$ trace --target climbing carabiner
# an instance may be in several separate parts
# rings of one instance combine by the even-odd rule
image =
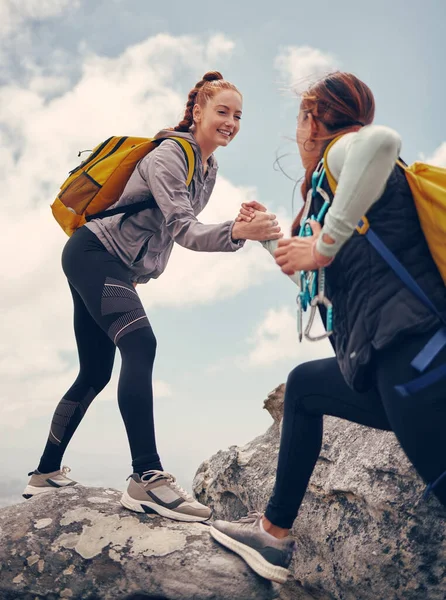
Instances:
[[[306,327],[304,333],[305,338],[310,341],[319,341],[323,339],[328,338],[332,333],[332,304],[327,297],[318,295],[312,299],[310,306],[310,313],[308,322]],[[318,336],[311,336],[310,332],[313,325],[318,305],[323,305],[327,310],[327,330],[322,334]]]
[[[296,298],[297,308],[297,330],[299,342],[302,342],[303,334],[303,313],[302,302],[301,293],[299,293]]]

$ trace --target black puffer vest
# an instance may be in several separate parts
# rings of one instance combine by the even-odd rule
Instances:
[[[332,264],[326,270],[326,296],[332,301],[334,310],[332,343],[343,375],[349,386],[358,391],[365,391],[374,385],[374,376],[371,361],[374,351],[382,349],[408,335],[423,333],[440,326],[440,321],[412,294],[364,236],[356,231],[340,250]],[[370,226],[406,268],[440,312],[446,319],[446,288],[430,253],[420,225],[411,191],[402,169],[396,166],[389,178],[384,193],[367,214]],[[317,215],[324,201],[319,195],[313,200],[311,213]],[[323,187],[333,201],[333,195],[325,178]]]

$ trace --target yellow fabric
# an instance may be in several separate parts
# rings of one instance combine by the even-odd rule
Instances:
[[[327,158],[329,152],[332,147],[342,136],[338,136],[330,142],[325,150],[323,157],[323,162],[327,180],[329,184],[331,190],[334,195],[337,188],[337,183],[335,179],[330,171],[328,167],[328,163]]]
[[[75,230],[86,223],[86,216],[94,214],[105,210],[118,200],[130,176],[139,160],[156,147],[160,143],[152,138],[124,137],[112,137],[94,148],[88,158],[72,171],[61,187],[59,193],[51,207],[54,217],[67,235],[71,236]],[[173,137],[182,147],[187,158],[188,170],[186,185],[190,185],[193,176],[195,165],[195,157],[193,149],[190,143],[182,138]]]
[[[431,253],[446,285],[446,169],[421,162],[416,162],[407,167],[401,163],[397,163],[405,170],[405,174],[412,192],[423,232],[424,232]]]
[[[398,165],[404,169],[414,200],[421,226],[433,258],[446,285],[446,169],[421,162],[415,162],[409,166],[404,165],[401,161],[397,161]],[[327,156],[330,149],[340,136],[330,143],[324,153],[324,166],[328,183],[333,194],[336,192],[337,183],[328,167]],[[357,228],[360,233],[366,233],[361,231]]]

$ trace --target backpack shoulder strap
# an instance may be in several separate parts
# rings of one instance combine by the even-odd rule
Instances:
[[[147,200],[144,200],[125,207],[118,207],[93,214],[86,217],[86,221],[88,222],[95,219],[100,219],[118,214],[125,214],[129,216],[147,208],[152,209],[156,208],[157,206],[153,196]],[[174,140],[180,146],[184,153],[188,170],[186,185],[188,188],[194,175],[196,161],[195,160],[195,154],[192,145],[185,139],[177,137],[167,137],[165,138],[153,138],[146,140],[149,142],[158,144],[167,139]]]
[[[188,167],[188,172],[186,182],[187,187],[189,187],[193,177],[195,169],[195,154],[191,143],[183,138],[170,136],[169,137],[157,139],[160,142],[169,139],[174,141],[180,146],[184,153],[186,159],[186,163]]]
[[[327,158],[330,150],[338,140],[339,140],[344,136],[342,135],[336,137],[329,143],[324,152],[323,158],[323,162],[326,176],[330,189],[334,195],[336,191],[337,187],[337,183],[330,170],[328,166],[328,162]]]

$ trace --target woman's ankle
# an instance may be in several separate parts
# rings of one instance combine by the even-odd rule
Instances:
[[[277,526],[273,524],[264,516],[262,518],[262,524],[265,531],[278,539],[283,539],[289,535],[289,529],[282,528]]]

